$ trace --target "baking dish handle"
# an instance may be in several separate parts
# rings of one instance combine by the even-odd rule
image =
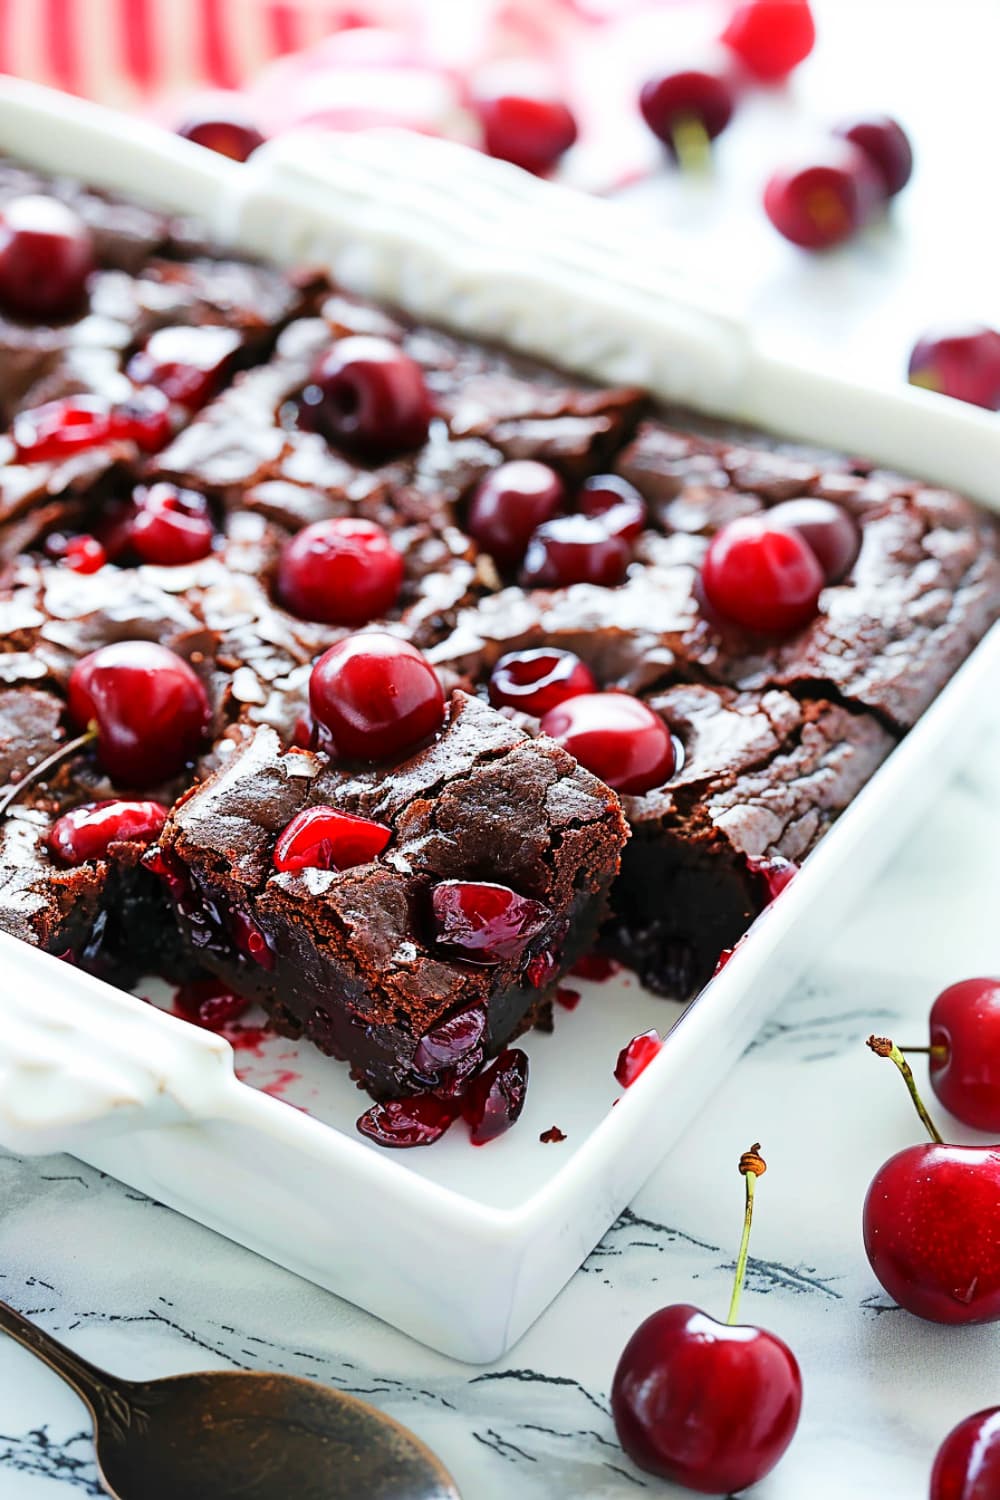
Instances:
[[[25,1155],[79,1149],[82,1142],[130,1130],[216,1117],[223,1112],[227,1091],[236,1087],[232,1051],[226,1040],[172,1017],[9,936],[0,934],[0,1146]]]

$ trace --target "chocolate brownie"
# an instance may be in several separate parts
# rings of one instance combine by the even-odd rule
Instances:
[[[627,831],[616,796],[553,744],[527,735],[487,705],[456,691],[436,742],[398,763],[352,770],[307,750],[285,749],[275,732],[264,727],[237,741],[217,772],[174,809],[160,844],[183,930],[206,966],[234,987],[263,1001],[279,1030],[309,1038],[327,1052],[344,1059],[377,1098],[438,1087],[441,1081],[418,1055],[421,1039],[447,1018],[474,1005],[486,1013],[480,1047],[491,1056],[524,1027],[559,976],[596,938]],[[273,859],[276,837],[305,809],[324,806],[378,822],[391,831],[391,841],[377,859],[343,870],[275,870]],[[433,892],[452,882],[500,884],[531,904],[531,917],[522,935],[494,961],[446,943],[434,919]]]
[[[0,253],[0,417],[10,428],[0,470],[0,780],[0,927],[128,985],[143,964],[177,977],[206,971],[265,1003],[275,1025],[345,1059],[376,1097],[454,1101],[484,1061],[547,1012],[558,975],[595,939],[667,995],[693,995],[1000,614],[996,525],[962,497],[841,457],[655,405],[635,389],[603,387],[371,305],[308,273],[290,276],[205,245],[198,226],[0,162],[0,209],[30,192],[58,198],[89,225],[97,262],[73,317],[22,316]],[[84,727],[72,687],[96,650],[151,642],[204,701],[202,731],[161,785],[136,787],[106,773],[102,739],[36,768]],[[357,630],[377,631],[384,650],[446,688],[445,719],[366,758],[336,741],[354,712],[375,714],[369,680],[334,703],[315,696],[316,663],[352,650]],[[555,698],[528,701],[496,691],[500,658],[541,651],[554,662]],[[712,561],[740,534],[761,545],[751,599],[717,596]],[[362,855],[338,859],[333,832],[288,863],[289,825],[340,829],[345,815],[361,820]],[[377,609],[351,612],[380,546],[398,575]],[[119,837],[60,840],[52,828],[66,818],[110,817]],[[345,572],[323,561],[347,534],[369,538]],[[311,582],[312,611],[288,587],[292,555]],[[31,435],[48,421],[56,439],[31,463]],[[574,700],[586,733],[547,717]],[[787,505],[821,503],[820,535]],[[790,615],[770,613],[790,580],[799,591]],[[333,369],[355,347],[354,387]],[[96,804],[131,807],[120,824]],[[151,549],[148,524],[171,533]]]

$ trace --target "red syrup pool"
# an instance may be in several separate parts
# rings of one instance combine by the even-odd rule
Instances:
[[[620,972],[622,966],[615,960],[604,955],[591,953],[583,956],[574,964],[570,972],[575,977],[597,982],[607,981]]]

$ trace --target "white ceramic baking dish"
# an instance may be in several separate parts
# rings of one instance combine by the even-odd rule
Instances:
[[[959,757],[975,716],[1000,686],[1000,633],[994,631],[848,811],[718,978],[685,1010],[643,993],[629,976],[589,987],[574,1013],[560,1013],[555,1035],[529,1037],[533,1081],[518,1129],[480,1152],[457,1130],[429,1151],[390,1154],[368,1145],[352,1129],[364,1102],[338,1065],[278,1038],[238,1050],[239,1081],[230,1044],[5,937],[0,940],[0,1144],[18,1152],[68,1151],[345,1297],[452,1356],[483,1363],[504,1354],[564,1284],[838,924]],[[543,184],[456,147],[403,136],[284,138],[240,168],[130,119],[7,79],[0,86],[0,149],[28,161],[202,217],[221,240],[284,261],[320,261],[347,285],[474,334],[493,336],[602,378],[628,380],[711,413],[748,420],[805,440],[859,452],[972,493],[990,505],[1000,502],[1000,425],[995,417],[921,391],[858,386],[772,358],[756,344],[738,311],[672,266],[642,258],[613,208]],[[659,1057],[614,1109],[616,1051],[638,1030],[675,1024]],[[539,1132],[554,1123],[567,1133],[562,1145],[540,1145]]]

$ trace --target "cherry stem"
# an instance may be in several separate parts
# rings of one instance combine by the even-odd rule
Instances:
[[[0,796],[0,818],[4,817],[10,808],[28,788],[42,780],[49,771],[63,763],[95,740],[99,734],[96,722],[92,722],[84,733],[60,747],[25,774],[19,781],[8,786]]]
[[[868,1037],[867,1045],[876,1055],[889,1058],[894,1063],[904,1079],[919,1117],[932,1141],[938,1144],[943,1144],[943,1139],[924,1105],[909,1065],[898,1046],[888,1038],[873,1036]]]
[[[940,1044],[933,1045],[911,1046],[902,1046],[898,1049],[905,1055],[927,1055],[932,1058],[943,1061],[947,1060],[949,1053],[947,1046]]]
[[[756,1143],[740,1158],[739,1169],[745,1180],[745,1210],[742,1236],[737,1261],[732,1295],[727,1320],[728,1325],[734,1325],[737,1319],[740,1300],[746,1276],[749,1243],[752,1221],[754,1195],[756,1178],[766,1172],[766,1163],[760,1155],[760,1143]]]
[[[679,118],[671,131],[671,142],[674,154],[682,171],[703,175],[710,169],[712,158],[711,139],[701,119],[695,114],[686,114]]]

